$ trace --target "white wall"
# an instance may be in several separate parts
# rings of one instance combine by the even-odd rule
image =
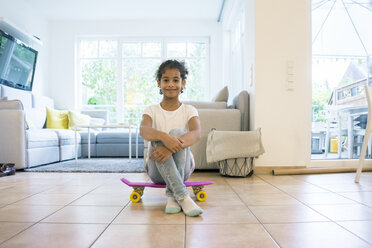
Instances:
[[[256,0],[254,4],[254,47],[254,60],[255,68],[253,126],[250,128],[262,128],[263,140],[266,152],[257,162],[257,165],[278,166],[296,166],[309,165],[311,149],[311,63],[311,0],[285,0],[281,1],[273,0],[260,1]],[[287,60],[294,61],[294,77],[295,83],[293,91],[288,91],[286,87],[287,73]]]
[[[54,100],[57,108],[65,109],[69,108],[72,109],[76,107],[75,86],[75,53],[74,55],[76,38],[83,35],[122,36],[135,37],[158,36],[164,36],[168,37],[175,36],[210,36],[210,61],[211,71],[210,80],[209,99],[223,87],[222,72],[222,33],[221,24],[216,22],[201,22],[179,21],[175,22],[161,21],[155,21],[151,22],[147,21],[52,21],[49,23],[50,37],[50,94]]]
[[[40,38],[43,43],[43,46],[34,46],[35,49],[39,51],[38,55],[36,68],[33,87],[33,92],[37,94],[44,95],[48,95],[48,43],[49,45],[48,37],[48,24],[47,20],[43,17],[26,2],[28,1],[18,0],[0,0],[0,17],[4,18],[8,22],[9,22],[30,35],[34,35]]]

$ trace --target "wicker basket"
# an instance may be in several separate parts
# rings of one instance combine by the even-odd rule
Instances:
[[[225,176],[244,177],[250,176],[253,174],[254,168],[254,162],[255,158],[253,157],[247,157],[243,158],[239,158],[227,159],[217,162],[219,168],[220,174]]]

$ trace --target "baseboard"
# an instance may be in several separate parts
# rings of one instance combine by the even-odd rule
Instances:
[[[334,168],[302,168],[296,169],[292,168],[284,169],[280,169],[280,168],[272,170],[272,174],[275,175],[293,175],[312,174],[316,174],[337,173],[345,173],[356,172],[356,167],[336,167]],[[365,166],[362,171],[364,172],[368,171],[368,172],[372,171],[372,166]]]
[[[254,171],[255,174],[272,174],[273,170],[275,170],[280,169],[278,170],[285,169],[304,169],[307,167],[305,166],[255,166]]]

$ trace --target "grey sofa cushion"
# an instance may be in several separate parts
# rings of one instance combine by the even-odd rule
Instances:
[[[97,144],[118,144],[120,143],[129,144],[129,131],[125,129],[126,130],[116,131],[107,131],[101,132],[97,134]],[[135,130],[132,130],[131,135],[131,143],[135,145],[136,139],[136,134]],[[138,139],[138,143],[144,143],[143,138],[139,136]]]
[[[228,88],[226,85],[224,88],[220,90],[217,94],[212,100],[212,102],[227,102],[228,100],[229,95]]]
[[[50,129],[57,133],[59,140],[59,145],[61,146],[70,145],[74,145],[75,143],[75,131],[66,129]],[[76,133],[77,137],[77,144],[80,144],[81,142],[81,138],[79,132]]]
[[[84,144],[88,144],[88,131],[79,131],[79,133],[81,137],[81,143]],[[97,133],[94,131],[90,130],[90,142],[91,144],[95,144],[96,142],[96,137]]]
[[[99,157],[128,157],[129,155],[129,144],[96,144],[96,155]],[[136,153],[136,147],[135,143],[132,142],[131,150],[131,154],[132,158],[135,157]],[[138,154],[139,156],[143,156],[144,148],[144,144],[140,145],[139,143],[138,148]]]
[[[30,129],[26,131],[27,140],[28,144],[28,149],[46,147],[58,147],[59,145],[59,141],[57,133],[52,130],[44,129]]]

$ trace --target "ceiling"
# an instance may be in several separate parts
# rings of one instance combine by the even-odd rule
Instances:
[[[23,0],[29,5],[40,13],[49,20],[200,20],[217,21],[218,19],[221,7],[224,0],[62,0]]]

